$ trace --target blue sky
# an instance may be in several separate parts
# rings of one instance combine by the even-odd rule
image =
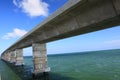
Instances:
[[[38,24],[44,20],[49,16],[57,9],[67,2],[67,0],[1,0],[0,5],[0,28],[1,26],[0,33],[0,53],[1,53],[11,45],[15,42],[22,36],[32,29],[33,28]],[[117,26],[115,27],[99,31],[86,34],[73,37],[48,43],[47,44],[47,53],[49,54],[64,53],[74,52],[89,51],[96,50],[115,49],[119,49],[120,47],[120,26]],[[24,49],[24,55],[32,55],[32,48],[30,47]]]

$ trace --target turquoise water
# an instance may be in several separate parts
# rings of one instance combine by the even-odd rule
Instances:
[[[4,61],[0,60],[0,80],[22,80],[18,75],[14,73],[14,72]]]
[[[98,51],[88,52],[76,53],[68,54],[52,55],[48,55],[48,64],[50,68],[51,66],[51,70],[49,78],[51,78],[48,80],[120,80],[120,50],[108,50],[104,51]],[[32,61],[32,57],[25,57],[25,64],[30,67],[32,68],[33,64]]]

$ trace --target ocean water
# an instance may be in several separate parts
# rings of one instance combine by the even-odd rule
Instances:
[[[66,54],[52,55],[48,55],[48,65],[51,69],[51,71],[49,75],[49,79],[47,80],[120,80],[120,49],[115,49],[117,50],[109,50],[99,51],[83,52],[74,53]],[[25,61],[24,59],[25,65],[29,67],[29,69],[32,69],[33,65],[32,61],[32,57],[25,57]],[[40,80],[42,80],[41,78]]]

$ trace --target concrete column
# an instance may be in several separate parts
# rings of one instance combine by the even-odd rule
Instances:
[[[24,64],[23,61],[23,49],[16,49],[15,53],[16,51],[16,60],[15,65],[18,66],[22,66]]]
[[[6,60],[6,57],[4,53],[2,56],[3,61],[4,60]]]
[[[11,56],[10,63],[15,63],[15,51],[11,51]]]
[[[4,60],[7,61],[7,54],[5,52],[4,56]]]
[[[8,52],[6,53],[5,54],[5,61],[7,61],[7,63],[10,59],[10,56]]]
[[[4,55],[3,56],[2,54],[1,59],[4,60]]]
[[[7,56],[8,62],[10,62],[11,58],[11,53],[9,52],[8,51]]]
[[[1,55],[1,59],[4,60],[4,55],[5,54]]]
[[[33,45],[32,43],[33,51],[33,60],[34,68],[33,72],[36,76],[36,74],[46,72],[47,66],[47,61],[46,48],[46,44],[44,44],[34,43]]]

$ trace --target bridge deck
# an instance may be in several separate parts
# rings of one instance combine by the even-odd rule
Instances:
[[[13,72],[14,71],[10,68],[8,66],[4,61],[0,60],[0,80],[21,80],[19,76]]]

